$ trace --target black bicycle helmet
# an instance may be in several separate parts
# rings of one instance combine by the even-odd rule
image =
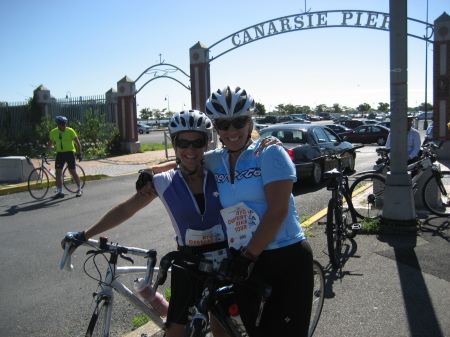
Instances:
[[[196,131],[201,132],[209,139],[211,136],[213,126],[211,121],[206,115],[206,114],[197,110],[184,110],[173,115],[169,122],[168,126],[170,135],[173,140],[177,133],[184,131]]]
[[[67,124],[68,121],[66,117],[62,116],[56,116],[55,120],[57,124],[58,123],[63,123]]]
[[[210,98],[206,101],[206,114],[212,119],[236,117],[253,115],[255,108],[255,103],[252,97],[246,93],[244,89],[237,87],[233,90],[228,86],[220,91],[220,89],[211,94]]]

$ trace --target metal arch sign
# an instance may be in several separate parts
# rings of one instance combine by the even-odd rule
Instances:
[[[365,28],[389,31],[389,14],[375,11],[351,10],[332,10],[328,11],[308,12],[281,17],[256,24],[243,29],[232,34],[211,45],[209,49],[210,54],[209,63],[230,51],[253,42],[269,37],[290,32],[311,29],[336,27],[359,28]],[[426,22],[408,18],[409,30],[417,29],[414,25],[426,26],[425,29],[428,36],[420,36],[408,32],[408,36],[431,42],[434,26]],[[214,50],[216,56],[212,55]],[[428,34],[429,29],[432,31]]]

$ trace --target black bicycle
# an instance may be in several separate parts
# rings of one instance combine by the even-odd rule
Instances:
[[[341,265],[343,256],[342,251],[343,244],[347,238],[354,238],[362,227],[358,221],[355,210],[352,203],[351,193],[349,187],[349,180],[347,175],[343,173],[342,166],[342,155],[335,154],[320,156],[328,160],[335,160],[338,167],[324,173],[324,178],[328,180],[326,189],[332,191],[332,196],[328,203],[326,228],[327,244],[330,262],[333,267],[337,268]]]
[[[226,278],[229,260],[225,258],[217,271],[214,270],[212,261],[177,251],[173,251],[164,256],[161,260],[158,275],[155,283],[154,292],[156,292],[158,285],[162,285],[165,281],[167,273],[174,260],[187,262],[196,265],[199,270],[203,271],[205,276],[203,280],[204,288],[201,296],[193,307],[190,308],[190,312],[189,321],[186,328],[185,337],[204,337],[211,331],[209,323],[209,312],[213,315],[230,336],[237,337],[241,337],[248,336],[244,326],[238,323],[239,321],[233,318],[233,312],[236,307],[235,293],[233,284]],[[316,261],[313,262],[314,278],[313,299],[309,332],[308,336],[312,336],[319,320],[323,305],[324,300],[325,282],[324,272],[322,266]],[[248,281],[254,289],[258,289],[259,299],[259,309],[255,323],[258,327],[264,307],[264,306],[271,293],[271,287],[261,279],[251,275]]]
[[[442,142],[438,145],[432,143],[428,143],[422,146],[420,158],[418,161],[407,166],[407,171],[411,172],[413,193],[417,192],[418,182],[426,170],[430,169],[431,175],[424,183],[421,193],[424,206],[432,213],[438,216],[450,216],[450,171],[441,171],[437,158],[436,150],[442,146]],[[359,218],[366,219],[375,219],[381,216],[384,203],[385,183],[386,180],[384,174],[390,170],[389,149],[379,147],[376,151],[380,158],[377,160],[375,169],[358,173],[354,176],[360,176],[353,183],[350,188],[350,193],[356,214]]]

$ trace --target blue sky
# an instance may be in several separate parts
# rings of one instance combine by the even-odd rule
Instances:
[[[136,80],[145,69],[162,61],[177,66],[189,74],[189,49],[198,42],[208,47],[230,34],[264,21],[305,12],[305,1],[281,0],[263,0],[228,2],[193,0],[154,1],[150,0],[111,1],[97,0],[41,0],[1,0],[0,43],[1,47],[0,66],[0,101],[15,102],[25,100],[31,96],[33,89],[42,83],[57,98],[100,95],[112,88],[117,89],[117,82],[125,76]],[[351,107],[364,103],[377,106],[378,102],[389,102],[389,33],[372,29],[342,28],[327,28],[295,31],[259,40],[231,51],[211,63],[211,90],[230,85],[238,85],[246,89],[256,100],[272,110],[279,104],[307,105],[314,107],[319,104],[331,105],[335,103]],[[137,95],[138,108],[167,108],[168,102],[171,112],[190,107],[190,92],[178,83],[169,79],[158,79],[149,83]],[[408,42],[408,106],[415,106],[425,101],[425,41],[409,37]],[[389,0],[356,1],[306,0],[306,9],[312,12],[331,10],[367,10],[389,13]],[[408,0],[408,17],[426,22],[427,0]],[[444,12],[450,13],[450,3],[446,0],[428,0],[428,21],[432,22]],[[428,54],[428,101],[432,103],[432,45]],[[145,75],[135,84],[138,90],[152,75]],[[413,26],[415,35],[425,35],[425,27]],[[173,76],[189,84],[183,76],[175,74]]]

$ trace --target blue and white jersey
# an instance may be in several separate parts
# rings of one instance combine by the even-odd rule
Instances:
[[[196,246],[209,244],[226,240],[226,230],[220,212],[222,208],[216,183],[212,174],[204,170],[204,182],[203,186],[205,201],[205,210],[202,215],[194,196],[179,170],[170,170],[154,176],[153,183],[158,195],[168,211],[170,217],[180,246]]]
[[[274,181],[290,179],[296,182],[296,174],[294,165],[283,147],[275,145],[269,146],[263,149],[259,149],[260,139],[249,146],[240,156],[236,163],[234,178],[234,182],[232,185],[229,175],[229,155],[226,149],[216,149],[205,154],[205,167],[212,172],[217,183],[222,206],[226,208],[237,204],[243,202],[257,213],[261,220],[267,209],[267,203],[264,189],[264,185]],[[304,240],[305,238],[296,209],[293,195],[291,194],[288,214],[275,237],[267,247],[266,249],[272,249],[284,247],[300,241]]]

